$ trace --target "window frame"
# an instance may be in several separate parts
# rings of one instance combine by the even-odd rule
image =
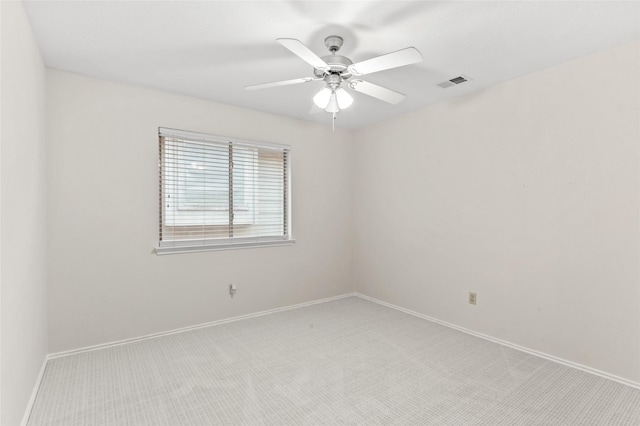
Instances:
[[[291,245],[295,243],[292,233],[291,206],[291,147],[287,145],[255,141],[168,128],[158,127],[158,141],[159,155],[158,162],[159,192],[158,241],[155,251],[157,255],[247,248]],[[286,234],[281,236],[254,236],[219,238],[183,240],[172,240],[163,242],[162,238],[165,214],[164,199],[163,193],[165,184],[163,170],[165,160],[164,156],[163,137],[182,138],[188,141],[218,144],[229,144],[230,148],[236,145],[243,147],[250,147],[281,150],[286,152],[284,164],[284,199],[283,224],[286,228]]]

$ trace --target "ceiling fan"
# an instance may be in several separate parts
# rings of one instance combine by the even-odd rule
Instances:
[[[254,90],[323,80],[327,85],[315,95],[313,100],[316,105],[326,111],[333,114],[334,120],[337,112],[350,106],[353,102],[352,96],[342,87],[343,83],[348,88],[391,104],[398,104],[407,96],[403,94],[369,82],[359,79],[360,76],[416,63],[422,61],[422,55],[416,48],[410,47],[359,62],[353,63],[349,58],[336,54],[340,49],[343,43],[343,37],[332,35],[325,38],[325,45],[332,54],[321,57],[318,56],[299,40],[288,38],[279,38],[275,40],[313,67],[313,76],[275,82],[246,86],[245,90]]]

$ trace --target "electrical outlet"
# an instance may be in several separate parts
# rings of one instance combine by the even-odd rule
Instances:
[[[474,292],[469,292],[469,299],[468,297],[469,304],[476,305],[477,299],[477,294]]]
[[[230,284],[229,287],[229,293],[231,298],[233,298],[236,293],[237,289],[236,285]]]

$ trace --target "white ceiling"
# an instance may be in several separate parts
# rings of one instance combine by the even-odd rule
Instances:
[[[413,45],[423,53],[424,61],[418,64],[364,76],[363,79],[408,95],[400,105],[393,106],[356,92],[353,107],[340,113],[336,126],[356,128],[443,101],[626,42],[640,39],[640,3],[635,1],[432,2],[428,1],[235,1],[181,1],[27,1],[25,7],[47,66],[109,80],[165,90],[219,102],[317,122],[331,123],[330,114],[313,110],[312,97],[324,84],[317,82],[252,91],[242,89],[246,85],[311,76],[312,68],[274,40],[282,37],[299,39],[320,56],[328,54],[323,42],[326,36],[336,34],[345,38],[340,53],[356,62]],[[446,89],[438,88],[436,84],[461,74],[471,77],[472,81]]]

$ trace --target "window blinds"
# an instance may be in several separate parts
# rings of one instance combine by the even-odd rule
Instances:
[[[289,239],[289,184],[289,148],[285,146],[244,141],[196,133],[159,128],[160,150],[160,212],[159,247],[203,247],[256,242],[283,241]]]

